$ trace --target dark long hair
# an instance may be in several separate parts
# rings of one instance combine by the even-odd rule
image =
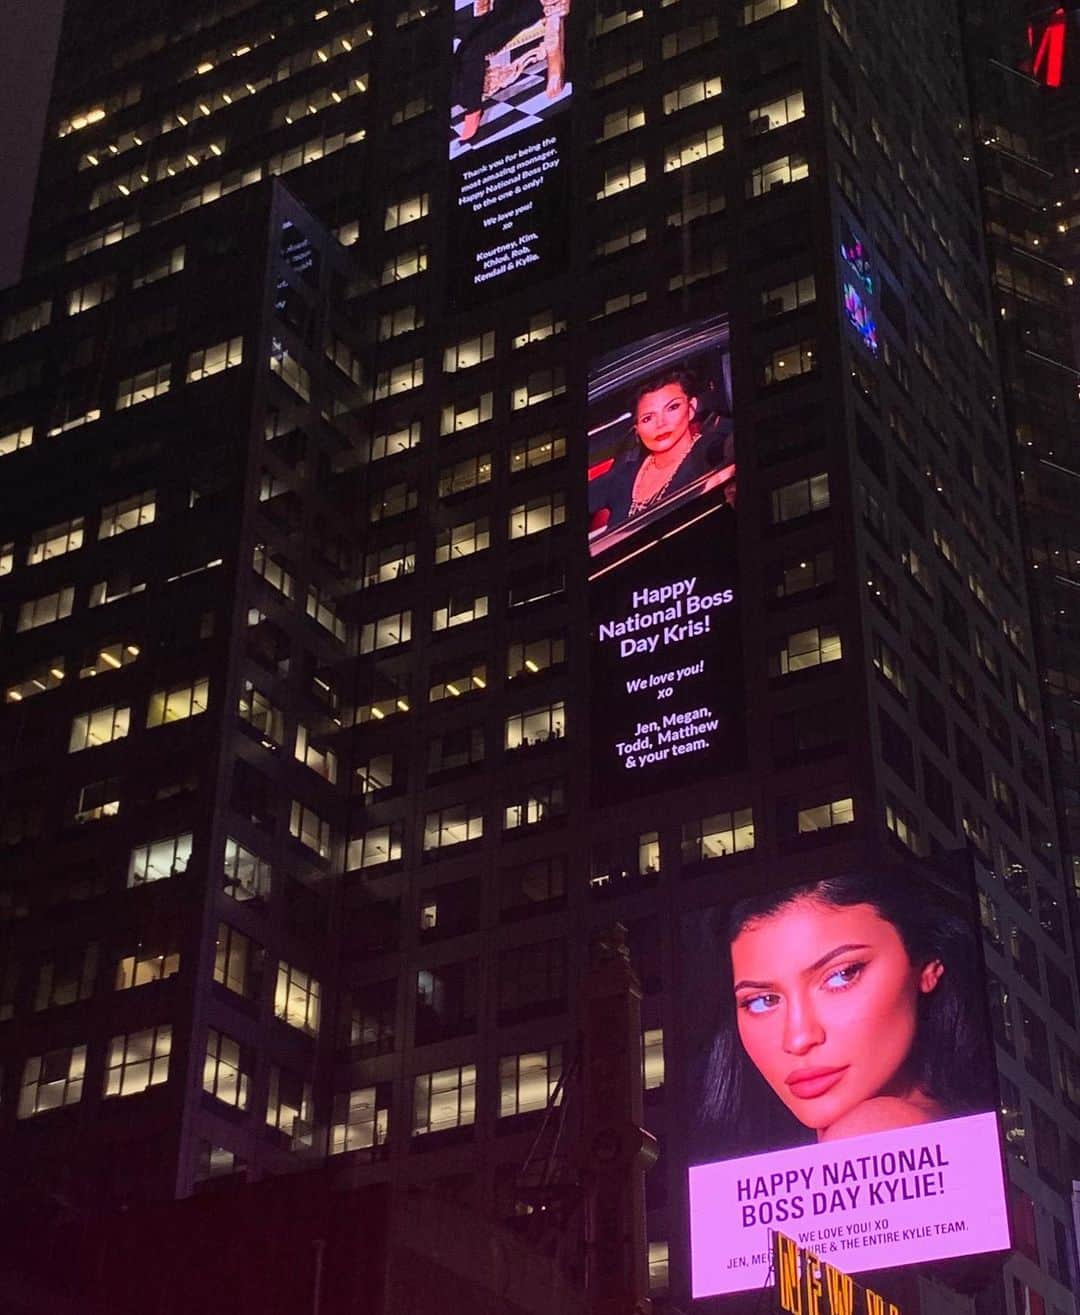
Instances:
[[[635,385],[633,396],[633,415],[621,444],[618,459],[636,464],[642,459],[642,445],[637,432],[636,423],[638,405],[643,397],[664,387],[673,384],[681,387],[690,402],[695,405],[695,413],[690,424],[697,424],[699,418],[696,413],[700,409],[699,386],[695,373],[685,366],[677,364],[667,369],[659,371]]]
[[[934,991],[920,996],[917,1031],[910,1062],[913,1081],[951,1116],[993,1108],[995,1101],[986,1032],[977,941],[968,920],[942,903],[925,884],[897,874],[854,872],[747,898],[735,904],[713,929],[721,944],[719,1017],[703,1065],[700,1119],[709,1142],[719,1139],[730,1155],[733,1141],[743,1153],[797,1143],[809,1139],[806,1131],[780,1102],[745,1053],[737,1032],[737,1014],[732,984],[731,944],[746,926],[808,897],[837,909],[866,904],[897,930],[913,965],[940,960],[945,969]]]

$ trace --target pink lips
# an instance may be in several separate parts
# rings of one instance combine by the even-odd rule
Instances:
[[[785,1084],[798,1099],[815,1099],[827,1093],[838,1083],[847,1070],[847,1066],[833,1068],[819,1068],[795,1070],[785,1078]]]

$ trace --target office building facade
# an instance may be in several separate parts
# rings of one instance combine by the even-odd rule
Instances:
[[[1075,949],[1049,769],[1010,429],[1003,401],[965,52],[972,37],[957,6],[801,0],[609,0],[521,6],[523,28],[479,45],[468,25],[500,11],[389,0],[92,5],[71,0],[65,22],[24,280],[3,299],[0,365],[0,669],[3,679],[3,1161],[22,1192],[80,1210],[166,1199],[327,1160],[353,1183],[428,1184],[503,1218],[529,1219],[522,1165],[550,1149],[550,1099],[573,1103],[580,981],[594,935],[621,920],[643,984],[646,1119],[661,1145],[646,1197],[654,1288],[689,1301],[683,1109],[694,1064],[682,1032],[683,979],[679,928],[727,891],[970,849],[976,858],[1016,1244],[1003,1289],[1011,1312],[1073,1312],[1069,1184],[1080,1175],[1080,1066]],[[591,495],[616,458],[593,461],[589,419],[638,346],[693,355],[712,384],[731,578],[685,553],[665,576],[712,588],[712,647],[678,649],[671,666],[707,662],[722,730],[694,731],[669,764],[631,765],[618,701],[602,633],[609,596],[589,554],[619,519]]]

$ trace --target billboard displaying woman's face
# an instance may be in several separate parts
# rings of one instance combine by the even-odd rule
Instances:
[[[735,506],[735,440],[731,398],[728,317],[720,315],[643,339],[596,362],[589,375],[589,548],[592,558],[612,558],[639,545],[648,532],[677,511],[713,493]]]
[[[969,900],[913,870],[852,872],[748,897],[710,911],[705,932],[688,951],[692,962],[711,951],[711,1019],[700,1024],[695,1140],[712,1162],[690,1168],[693,1293],[702,1296],[758,1287],[768,1277],[769,1229],[778,1228],[851,1273],[1009,1247],[992,1056],[986,1020],[979,945]]]
[[[591,618],[594,626],[591,658],[592,798],[599,805],[741,768],[746,757],[736,541],[734,427],[731,399],[728,317],[719,313],[636,340],[591,362],[588,380],[587,441]]]

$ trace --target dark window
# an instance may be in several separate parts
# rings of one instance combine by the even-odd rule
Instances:
[[[881,734],[883,760],[913,788],[915,784],[914,752],[910,738],[883,709],[879,709],[879,722]]]
[[[429,968],[420,968],[416,975],[416,1044],[423,1045],[474,1032],[476,1028],[479,971],[477,959]]]
[[[922,768],[925,799],[932,812],[950,829],[954,826],[955,820],[954,800],[952,788],[944,774],[924,755],[922,759]]]
[[[514,947],[501,953],[499,965],[498,1022],[502,1024],[560,1011],[565,1008],[566,980],[565,949],[561,939]]]

